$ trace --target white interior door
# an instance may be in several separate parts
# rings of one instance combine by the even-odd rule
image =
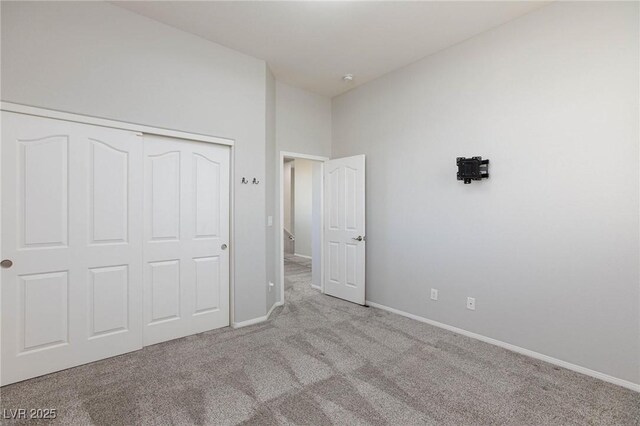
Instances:
[[[142,240],[142,144],[140,138],[131,132],[7,112],[2,112],[2,255],[5,260],[2,270],[2,341],[1,384],[6,384],[141,348],[142,344]]]
[[[229,196],[229,171],[230,149],[225,146],[174,139],[157,136],[145,136],[144,151],[145,160],[144,255],[144,344],[148,345],[229,325]]]
[[[324,234],[324,290],[326,294],[364,305],[365,299],[365,155],[360,155],[351,157],[336,159],[325,162],[324,169],[324,221],[325,225]]]

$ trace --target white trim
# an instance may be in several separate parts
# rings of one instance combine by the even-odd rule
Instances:
[[[304,159],[323,162],[329,160],[329,157],[305,154],[289,152],[285,151],[280,151],[281,156],[284,160],[284,157],[292,158],[297,159]]]
[[[555,358],[527,349],[462,329],[399,310],[366,300],[366,304],[371,307],[383,310],[425,323],[490,344],[527,356],[583,374],[638,392],[640,392],[640,384],[632,382],[612,376]]]
[[[125,122],[118,121],[85,115],[77,114],[54,110],[35,107],[7,102],[2,101],[0,110],[4,111],[74,122],[131,131],[168,137],[230,146],[234,146],[234,140],[226,138],[194,133],[185,132]]]
[[[5,259],[2,255],[2,246],[1,242],[5,240],[3,238],[2,219],[2,191],[1,189],[3,185],[0,185],[0,259]],[[2,153],[3,149],[0,145],[0,182],[2,179]],[[2,291],[0,291],[0,320],[2,317],[2,313],[1,309],[2,305],[2,299],[1,295]],[[2,370],[0,367],[0,383],[3,383],[2,376],[3,378]],[[5,275],[0,272],[0,290],[2,287],[2,275]],[[2,343],[1,332],[0,334],[0,353],[2,353],[1,348]],[[1,136],[2,125],[2,121],[0,118],[0,134]]]
[[[278,233],[279,239],[277,245],[279,248],[278,253],[279,261],[280,299],[279,303],[284,304],[284,295],[285,291],[284,286],[284,247],[283,243],[284,237],[284,222],[283,177],[283,166],[285,157],[311,160],[321,162],[321,190],[320,199],[321,203],[320,210],[320,215],[321,229],[324,230],[324,162],[329,160],[329,157],[304,154],[284,151],[280,151],[278,158],[277,177],[278,187],[276,192],[279,205],[279,226]],[[324,278],[324,258],[323,254],[324,240],[324,232],[320,232],[321,248],[320,252],[321,284],[320,292],[323,292]]]
[[[235,147],[233,144],[230,148],[230,159],[229,208],[229,262],[229,325],[233,324],[235,316],[235,255],[236,251],[235,246],[235,192]]]
[[[275,308],[279,306],[283,306],[283,302],[275,302],[265,316],[259,317],[244,321],[238,322],[232,322],[232,328],[236,329],[261,323],[267,321]]]
[[[318,285],[311,284],[311,286],[310,284],[311,288],[321,291],[322,291],[322,287],[320,286],[316,286]]]
[[[269,318],[274,309],[279,306],[283,306],[283,304],[279,302],[274,302],[274,303],[270,309],[267,313],[266,317]]]
[[[295,256],[307,259],[312,259],[312,257],[307,255],[297,254],[299,253],[294,253],[294,257]]]

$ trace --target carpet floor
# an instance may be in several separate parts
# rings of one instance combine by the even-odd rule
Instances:
[[[300,424],[311,425],[482,425],[486,424],[515,425],[640,425],[640,394],[478,341],[377,309],[363,307],[324,295],[310,288],[310,266],[307,260],[288,256],[286,260],[286,304],[273,311],[270,321],[241,329],[226,328],[147,347],[139,351],[7,386],[1,389],[1,405],[4,410],[20,408],[57,408],[58,418],[43,424],[150,425],[225,425],[229,424],[274,425]]]

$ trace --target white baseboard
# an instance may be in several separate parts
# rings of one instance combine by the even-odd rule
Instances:
[[[368,306],[380,309],[422,322],[459,334],[485,342],[515,352],[586,375],[611,383],[618,385],[640,393],[640,384],[632,382],[612,376],[558,359],[527,349],[462,329],[399,310],[369,301],[365,301]]]
[[[312,259],[312,257],[307,255],[297,254],[299,253],[294,253],[294,256],[300,257],[308,259]]]
[[[284,305],[284,302],[283,302],[277,301],[279,302],[274,302],[274,303],[268,312],[266,316],[266,319],[268,319],[273,311],[276,307]]]
[[[322,291],[322,290],[321,286],[316,285],[312,284],[311,283],[311,288],[316,289],[320,291]]]
[[[244,321],[237,322],[233,322],[231,326],[235,329],[257,324],[268,320],[271,314],[275,308],[284,304],[284,303],[279,301],[274,303],[266,315],[252,319]]]

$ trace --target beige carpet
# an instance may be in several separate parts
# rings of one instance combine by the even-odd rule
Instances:
[[[57,408],[59,415],[55,421],[47,423],[118,425],[159,424],[223,424],[414,425],[420,424],[469,425],[493,424],[524,425],[586,424],[640,425],[640,394],[384,311],[359,306],[320,294],[309,287],[310,269],[307,260],[290,258],[286,262],[286,306],[276,309],[269,322],[237,330],[223,329],[148,347],[143,350],[1,388],[2,408]]]

